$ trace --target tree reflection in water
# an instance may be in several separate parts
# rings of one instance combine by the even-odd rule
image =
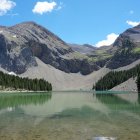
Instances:
[[[1,94],[0,97],[0,109],[9,108],[9,109],[15,107],[23,105],[35,104],[33,105],[43,104],[47,101],[51,99],[52,94],[48,92],[49,93],[24,93],[18,94],[20,93],[10,94]]]

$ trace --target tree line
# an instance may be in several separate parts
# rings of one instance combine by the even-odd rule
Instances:
[[[52,91],[52,87],[51,83],[48,83],[50,82],[43,80],[45,79],[36,79],[22,78],[17,76],[6,74],[2,72],[0,72],[0,83],[1,89],[12,88],[15,90],[22,90],[37,91]]]
[[[138,73],[136,84],[137,83],[138,94],[139,92],[140,94],[140,73]]]
[[[93,89],[98,90],[109,90],[118,85],[128,80],[128,79],[133,77],[133,78],[137,77],[137,81],[136,81],[139,93],[140,91],[140,65],[139,65],[135,66],[135,67],[128,70],[120,71],[112,71],[107,74],[103,77],[96,83],[95,84],[94,86],[93,84]]]

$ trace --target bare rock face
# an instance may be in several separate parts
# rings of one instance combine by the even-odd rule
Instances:
[[[119,36],[115,42],[114,41],[113,47],[116,48],[117,48],[117,50],[114,55],[110,61],[107,65],[107,67],[111,69],[115,69],[121,67],[126,66],[139,59],[140,59],[140,25],[137,26],[133,28],[131,28],[127,30]]]
[[[94,47],[87,44],[83,45],[82,47],[78,45],[67,44],[61,39],[57,36],[45,28],[33,22],[26,22],[10,27],[0,26],[0,67],[1,67],[8,71],[12,71],[18,74],[24,73],[29,67],[34,67],[38,65],[35,58],[39,58],[43,63],[51,65],[56,68],[67,73],[76,73],[80,72],[84,75],[90,74],[91,72],[99,70],[102,67],[106,66],[111,69],[115,69],[124,66],[128,65],[133,62],[140,58],[140,25],[133,28],[127,30],[119,36],[113,45],[99,48],[98,49]]]
[[[93,51],[97,49],[97,48],[91,45],[87,44],[80,45],[76,44],[69,44],[69,45],[72,49],[73,50],[83,54],[92,54]]]
[[[24,73],[28,68],[33,66],[37,66],[37,61],[36,63],[35,57],[37,57],[45,63],[53,66],[58,69],[59,69],[68,73],[72,72],[73,73],[81,72],[83,74],[88,74],[94,71],[99,69],[98,65],[97,64],[88,62],[86,58],[80,59],[74,57],[70,58],[67,57],[68,54],[70,54],[74,53],[70,46],[58,37],[43,27],[33,22],[26,22],[10,27],[6,27],[0,26],[0,63],[1,67],[9,71],[12,71],[18,74]]]

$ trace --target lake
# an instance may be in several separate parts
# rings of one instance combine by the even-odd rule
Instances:
[[[140,96],[135,93],[111,93],[108,94],[104,92],[104,94],[99,93],[95,94],[86,92],[56,92],[52,93],[20,93],[0,94],[0,140],[140,140]]]

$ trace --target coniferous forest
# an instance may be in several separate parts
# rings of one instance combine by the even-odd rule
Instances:
[[[37,91],[50,91],[52,90],[52,86],[51,83],[48,82],[43,79],[36,79],[22,78],[17,76],[6,74],[2,72],[0,72],[0,83],[1,89],[12,88],[15,90],[22,90]]]
[[[138,73],[136,84],[137,83],[138,94],[139,92],[140,94],[140,73]]]
[[[137,66],[131,69],[122,71],[112,71],[110,72],[99,80],[94,86],[93,84],[93,89],[98,90],[109,90],[118,85],[128,80],[128,79],[133,77],[133,78],[137,77],[137,83],[136,81],[138,89],[139,93],[140,91],[140,65],[137,65]]]

